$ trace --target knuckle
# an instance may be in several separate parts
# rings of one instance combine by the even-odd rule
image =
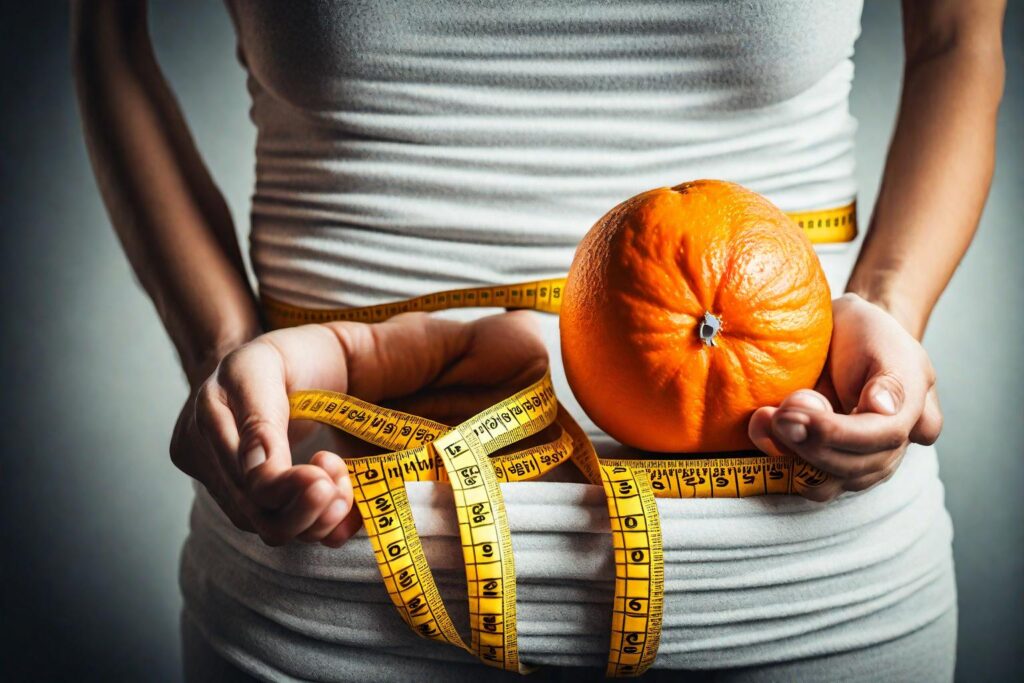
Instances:
[[[915,432],[912,436],[912,440],[922,445],[929,446],[934,444],[938,439],[942,431],[944,424],[944,419],[942,415],[936,411],[934,414],[922,420]]]
[[[828,444],[834,442],[838,436],[836,426],[830,421],[826,419],[817,419],[814,415],[807,426],[808,440],[812,443]]]
[[[874,380],[892,392],[898,404],[905,398],[903,386],[903,378],[901,374],[893,369],[885,370],[878,374]]]
[[[245,532],[252,532],[252,528],[250,524],[243,518],[231,517],[232,524],[239,530]]]
[[[287,541],[280,535],[273,533],[264,531],[259,533],[260,538],[265,545],[272,547],[280,547],[286,544]]]
[[[193,461],[194,452],[195,446],[193,442],[177,430],[176,430],[171,439],[168,451],[170,460],[173,466],[188,476],[195,477],[197,470]]]
[[[837,494],[830,491],[824,492],[820,491],[809,495],[805,495],[805,497],[814,502],[821,503],[827,503],[833,500]]]
[[[816,452],[810,457],[801,455],[808,462],[830,473],[834,478],[843,479],[859,476],[859,472],[862,465],[862,458],[858,455],[839,452],[826,448],[823,452]]]
[[[883,439],[879,450],[886,451],[897,451],[903,448],[909,440],[909,431],[901,429],[886,435]]]
[[[208,379],[201,387],[196,396],[194,407],[194,412],[196,424],[200,431],[204,433],[208,432],[214,425],[214,418],[219,400],[219,389],[215,383]]]
[[[258,534],[263,543],[271,547],[280,547],[286,544],[290,539],[286,533],[272,525],[265,524],[258,530]]]
[[[876,483],[872,478],[862,478],[852,479],[844,482],[843,487],[846,490],[852,492],[857,492],[866,490]]]
[[[215,376],[218,380],[222,379],[231,380],[239,376],[244,362],[245,354],[248,352],[251,342],[241,346],[225,355],[219,363]]]
[[[929,388],[935,385],[937,381],[937,372],[930,358],[923,348],[921,350],[922,364],[925,378]]]
[[[187,462],[183,448],[172,439],[172,443],[169,452],[171,462],[177,469],[186,474],[191,474],[188,470]]]
[[[348,540],[348,533],[340,533],[338,534],[333,534],[329,535],[322,540],[321,544],[329,548],[335,549],[339,548]]]
[[[884,385],[886,389],[893,393],[897,406],[904,405],[906,398],[905,386],[902,378],[899,373],[893,370],[885,370],[878,377],[878,382]]]
[[[835,486],[821,486],[823,487],[808,488],[801,491],[801,495],[805,498],[814,502],[825,503],[831,501],[837,496],[839,492]]]
[[[870,465],[862,456],[847,456],[845,470],[844,474],[847,479],[856,479],[864,476],[871,471]]]
[[[216,379],[211,376],[202,383],[196,393],[196,404],[198,405],[205,402],[209,402],[216,394],[218,385]]]
[[[332,548],[340,548],[354,533],[351,527],[343,524],[335,528],[331,533],[326,536],[322,542],[325,545]]]
[[[919,432],[914,440],[917,443],[924,446],[930,446],[936,443],[940,434],[941,427],[933,429],[926,429]]]
[[[307,506],[312,508],[324,505],[329,502],[334,492],[334,487],[329,484],[324,480],[320,480],[306,488],[302,495],[302,502]]]
[[[273,343],[265,335],[248,342],[227,354],[221,361],[215,374],[217,382],[230,390],[237,391],[245,386],[254,368],[280,360],[279,352]]]
[[[242,417],[238,424],[238,430],[240,439],[244,442],[249,442],[257,440],[259,436],[273,429],[272,423],[262,415],[257,413],[251,413]]]

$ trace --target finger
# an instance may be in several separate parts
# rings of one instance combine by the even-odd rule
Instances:
[[[896,471],[902,458],[897,458],[891,465],[880,471],[862,477],[846,480],[841,484],[846,491],[857,492],[866,490],[884,482],[891,478]]]
[[[255,531],[256,510],[239,489],[237,474],[234,470],[226,473],[219,452],[230,453],[237,449],[237,431],[232,417],[215,382],[208,381],[197,393],[187,428],[183,430],[180,443],[172,444],[172,459],[177,450],[180,459],[189,460],[188,466],[193,476],[203,483],[214,499],[236,527],[246,531]]]
[[[362,520],[360,512],[357,508],[353,508],[341,523],[327,536],[320,542],[327,547],[337,548],[344,544],[347,540],[356,534],[362,527]]]
[[[216,377],[207,381],[197,394],[195,409],[196,421],[202,434],[214,453],[214,461],[224,480],[232,490],[236,502],[256,524],[257,506],[249,498],[249,492],[244,490],[252,487],[245,482],[244,474],[266,463],[266,450],[262,443],[256,444],[256,450],[247,452],[240,458],[241,437],[239,423],[246,421],[244,400],[235,402],[240,414],[236,417],[228,395],[232,391],[244,391],[246,367],[252,363],[239,351],[227,357]],[[280,493],[275,504],[262,503],[266,507],[275,507],[283,504],[293,496],[296,491]],[[256,431],[261,425],[255,420],[250,420],[250,439],[259,437]],[[256,376],[264,378],[260,384],[266,384],[265,374]],[[222,376],[228,386],[223,386],[219,380]],[[260,482],[266,488],[267,481]],[[270,439],[276,444],[279,439]],[[290,461],[290,454],[285,457]],[[274,452],[280,451],[279,446]]]
[[[333,485],[333,480],[322,468],[312,465],[296,465],[275,476],[255,478],[249,487],[242,494],[254,504],[259,512],[268,515],[267,519],[273,519],[273,514],[279,511],[303,491],[318,481],[322,481]]]
[[[217,382],[221,387],[238,433],[238,445],[234,456],[229,452],[221,452],[225,470],[233,461],[242,479],[241,486],[250,501],[263,511],[280,511],[253,521],[261,535],[279,541],[287,540],[310,526],[329,503],[336,489],[331,478],[321,468],[308,465],[293,467],[288,435],[289,409],[283,359],[278,349],[266,340],[256,340],[228,356],[218,369]]]
[[[324,468],[337,483],[339,497],[324,512],[313,525],[299,536],[299,540],[306,542],[315,542],[323,540],[340,524],[351,511],[354,506],[352,484],[345,464],[338,456],[326,451],[320,451],[311,458],[311,464],[316,464]]]
[[[319,542],[331,533],[345,518],[350,510],[350,505],[340,497],[333,500],[324,510],[311,526],[297,536],[298,540],[309,543]]]
[[[908,440],[909,430],[903,417],[884,415],[872,412],[865,412],[849,415],[835,413],[786,410],[780,410],[773,417],[773,435],[783,438],[785,444],[799,446],[798,451],[804,453],[810,449],[825,448],[840,452],[858,454],[870,454],[897,449]]]
[[[841,404],[831,376],[830,366],[832,361],[829,359],[826,365],[814,388],[815,392],[824,397],[830,406],[840,406]]]
[[[256,480],[280,474],[291,466],[291,454],[287,435],[289,408],[284,372],[284,360],[274,346],[261,338],[244,346],[227,356],[218,368],[217,381],[223,391],[223,396],[234,420],[238,434],[235,466],[250,487]]]
[[[471,323],[471,334],[468,345],[458,363],[450,365],[436,383],[438,387],[473,386],[513,387],[521,388],[540,378],[548,368],[548,352],[542,338],[536,315],[529,311],[522,310],[480,318]]]
[[[338,497],[337,487],[324,477],[323,479],[317,479],[299,493],[284,508],[272,515],[267,515],[259,527],[259,534],[268,545],[281,545],[298,536],[312,526],[317,520]]]
[[[212,464],[228,478],[236,483],[240,483],[239,469],[233,456],[238,451],[238,430],[222,387],[213,378],[205,382],[196,395],[194,411],[196,427],[213,454]]]
[[[250,532],[255,532],[256,528],[235,502],[223,492],[215,492],[212,488],[207,487],[208,492],[235,527],[243,531]]]
[[[521,384],[505,385],[494,387],[469,387],[445,389],[428,388],[414,395],[386,402],[388,407],[448,425],[457,425],[484,410],[506,399],[517,391],[529,385],[530,381],[525,381]]]
[[[330,326],[337,336],[338,343],[349,368],[347,392],[373,402],[412,394],[436,379],[453,360],[461,356],[468,347],[472,335],[471,324],[433,317],[425,313],[405,313],[375,325],[347,324],[334,324]]]
[[[843,485],[846,490],[851,491],[863,491],[886,481],[892,477],[898,469],[902,462],[906,452],[905,448],[898,456],[893,459],[891,463],[880,471],[863,477],[846,480]]]
[[[343,458],[336,454],[325,450],[321,450],[314,454],[310,459],[310,464],[319,467],[326,472],[331,479],[336,482],[349,474],[347,466]]]
[[[903,383],[892,371],[883,371],[870,378],[862,388],[857,407],[859,412],[869,411],[884,415],[895,415],[902,409],[906,396]]]
[[[401,409],[448,424],[458,424],[480,411],[505,399],[511,394],[540,379],[548,369],[548,353],[541,337],[535,315],[527,310],[482,318],[472,323],[472,334],[466,351],[441,374],[428,390],[403,399]]]
[[[814,390],[808,389],[804,389],[791,393],[779,406],[779,410],[803,410],[813,412],[821,412],[830,413],[834,412],[832,404],[826,396]]]
[[[943,419],[936,386],[933,385],[926,397],[922,415],[911,431],[910,438],[912,442],[924,445],[932,445],[939,438],[943,425]]]
[[[790,450],[781,445],[772,435],[772,419],[776,412],[781,409],[832,412],[832,405],[828,398],[818,391],[806,389],[797,391],[785,398],[778,408],[762,407],[756,411],[748,424],[748,435],[758,449],[770,455],[777,456],[792,454]]]
[[[780,457],[788,454],[777,446],[771,435],[771,419],[777,409],[773,407],[763,407],[754,412],[748,424],[748,435],[756,448],[765,453],[774,457]]]
[[[794,491],[806,499],[816,502],[823,503],[831,501],[840,495],[843,491],[842,482],[835,479],[830,479],[818,486],[811,487],[805,486],[794,486]]]
[[[872,418],[893,419],[868,413],[849,416],[830,414],[779,410],[772,420],[772,433],[784,448],[789,449],[810,464],[840,479],[858,478],[883,470],[901,455],[906,445],[906,436],[897,436],[894,441],[884,434],[870,443],[873,450],[855,452],[834,447],[834,442],[851,443],[850,437],[844,441],[837,436],[836,419],[857,420],[862,423]],[[865,428],[856,425],[843,427],[848,430],[855,430],[855,439],[865,439]],[[858,441],[858,445],[866,444]]]

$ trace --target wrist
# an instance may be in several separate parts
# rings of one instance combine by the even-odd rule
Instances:
[[[218,334],[204,341],[193,342],[185,347],[179,347],[179,354],[182,366],[191,389],[196,389],[214,372],[222,359],[228,354],[259,335],[263,331],[254,325],[224,329]]]
[[[905,329],[918,340],[922,337],[927,320],[927,315],[905,290],[895,285],[893,281],[887,278],[858,278],[855,274],[848,283],[846,291],[854,294],[886,311]]]

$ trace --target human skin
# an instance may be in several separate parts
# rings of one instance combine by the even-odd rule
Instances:
[[[283,400],[299,374],[309,386],[345,388],[372,400],[424,388],[481,402],[536,372],[539,339],[526,314],[518,313],[435,329],[437,339],[408,343],[432,325],[421,316],[404,316],[378,327],[344,323],[263,334],[257,302],[246,275],[230,213],[203,162],[155,58],[147,28],[145,3],[78,0],[72,3],[72,60],[85,137],[98,183],[114,227],[137,276],[152,300],[177,350],[190,387],[171,442],[173,464],[205,485],[235,525],[277,545],[294,539],[337,546],[359,528],[342,457],[323,450],[307,465],[292,464]],[[766,453],[794,453],[834,475],[830,483],[806,493],[819,501],[874,485],[893,473],[909,442],[932,443],[942,428],[933,368],[919,342],[932,309],[974,235],[993,169],[996,110],[1002,93],[1001,2],[988,0],[915,2],[904,3],[906,56],[903,97],[877,206],[846,294],[834,302],[833,356],[816,391],[798,391],[779,406],[760,408],[750,421],[750,437]],[[337,382],[382,353],[413,359],[407,369],[385,369],[365,386]],[[460,369],[455,382],[431,364],[439,355]],[[318,344],[330,362],[303,364]],[[495,335],[496,344],[480,345],[481,332]],[[345,346],[353,338],[367,340],[363,345]]]
[[[815,500],[828,501],[844,491],[862,491],[892,476],[910,443],[931,444],[938,438],[942,425],[934,368],[920,342],[934,306],[973,238],[989,189],[994,166],[997,113],[1003,90],[1004,70],[1001,35],[1005,3],[988,0],[903,1],[905,62],[901,104],[878,198],[862,249],[844,295],[833,302],[834,328],[828,364],[815,390],[795,392],[777,407],[762,407],[752,416],[748,434],[760,449],[770,454],[793,453],[832,475],[831,481],[804,494]]]

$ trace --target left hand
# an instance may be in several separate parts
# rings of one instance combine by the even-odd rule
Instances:
[[[750,438],[759,449],[771,455],[793,454],[832,476],[825,484],[801,492],[806,498],[824,502],[834,498],[844,491],[863,491],[887,479],[896,471],[910,442],[929,445],[938,438],[943,423],[935,386],[935,372],[923,347],[890,313],[855,294],[846,294],[833,301],[834,326],[828,361],[815,389],[795,391],[777,407],[762,407],[753,414],[748,426]]]

